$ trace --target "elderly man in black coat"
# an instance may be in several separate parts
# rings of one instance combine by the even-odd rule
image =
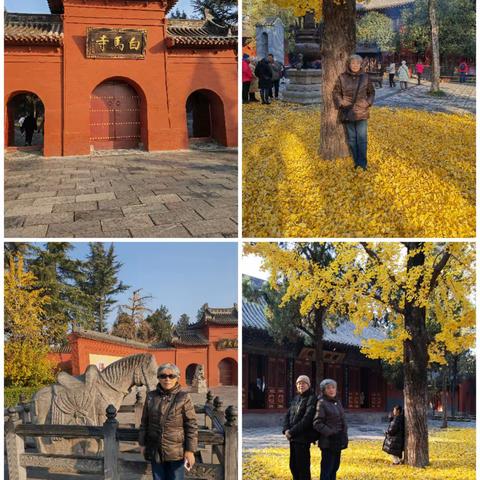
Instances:
[[[282,433],[286,436],[290,443],[290,470],[294,480],[311,480],[310,465],[310,444],[316,440],[317,436],[313,428],[313,419],[315,414],[316,396],[312,390],[309,377],[305,375],[300,375],[296,382],[296,387],[298,394],[295,396],[285,417]]]
[[[313,425],[314,429],[319,433],[319,438],[318,445],[322,453],[320,480],[336,480],[336,474],[340,466],[341,454],[341,450],[346,449],[348,445],[348,431],[343,407],[337,397],[337,383],[331,379],[325,379],[320,384],[321,395],[318,398]]]
[[[255,76],[259,79],[259,87],[261,96],[262,104],[270,104],[269,97],[269,92],[273,85],[273,71],[271,67],[270,63],[267,58],[263,58],[257,65],[254,72]]]
[[[386,435],[383,446],[383,451],[384,451],[392,456],[393,464],[397,465],[402,463],[402,455],[404,450],[405,436],[405,423],[404,416],[402,412],[402,406],[396,405],[393,409],[392,415],[389,419],[390,423],[385,435]]]

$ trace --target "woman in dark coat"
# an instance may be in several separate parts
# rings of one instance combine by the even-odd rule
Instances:
[[[396,405],[393,409],[392,416],[389,417],[389,427],[385,433],[386,435],[383,446],[383,451],[384,451],[392,456],[393,464],[397,465],[402,463],[402,455],[404,450],[405,436],[405,423],[404,416],[402,412],[402,406]]]
[[[255,76],[259,78],[259,87],[261,96],[262,104],[270,104],[269,97],[269,92],[273,85],[273,72],[270,64],[267,58],[263,58],[257,65],[254,72]]]
[[[311,480],[310,465],[310,443],[314,442],[317,436],[312,426],[315,413],[316,401],[316,396],[312,390],[309,377],[305,375],[300,375],[296,382],[296,387],[298,394],[295,396],[285,417],[282,433],[286,436],[290,443],[290,470],[294,480]]]
[[[337,397],[337,383],[331,379],[325,379],[320,384],[321,395],[318,398],[313,425],[314,429],[319,433],[318,445],[322,453],[320,480],[336,480],[336,474],[340,466],[341,454],[341,450],[348,448],[348,429],[343,408]]]
[[[373,104],[375,97],[375,90],[367,72],[366,74],[362,69],[362,57],[353,54],[350,58],[349,65],[345,73],[341,74],[334,88],[333,95],[333,99],[336,106],[339,110],[340,119],[344,123],[347,135],[347,139],[354,162],[355,168],[367,169],[367,121],[369,117],[369,109]]]
[[[179,383],[180,372],[176,364],[166,363],[158,367],[157,375],[159,382],[156,390],[148,392],[143,411],[139,435],[139,443],[141,447],[141,452],[147,461],[151,462],[153,476],[153,480],[184,480],[185,474],[185,469],[190,470],[195,462],[195,454],[198,444],[198,430],[195,409],[189,394],[181,389]]]

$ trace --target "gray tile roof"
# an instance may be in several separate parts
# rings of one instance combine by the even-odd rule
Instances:
[[[370,339],[375,339],[382,340],[386,338],[386,334],[383,329],[376,327],[370,326],[364,329],[359,335],[355,333],[355,325],[350,321],[345,321],[338,326],[334,331],[325,327],[324,341],[346,345],[360,347],[363,340]],[[242,303],[242,316],[243,327],[248,327],[268,331],[268,321],[265,315],[265,310],[266,302],[262,299],[257,303],[250,302],[244,299]],[[257,288],[264,282],[250,276],[253,286]]]
[[[360,2],[362,3],[357,2],[357,10],[380,10],[397,7],[406,6],[413,4],[416,0],[368,0],[365,2]]]

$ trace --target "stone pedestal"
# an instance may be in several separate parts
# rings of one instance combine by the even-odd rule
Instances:
[[[314,69],[294,70],[292,69],[288,71],[287,76],[290,81],[283,94],[283,101],[291,103],[308,104],[321,104],[322,74],[321,70]]]

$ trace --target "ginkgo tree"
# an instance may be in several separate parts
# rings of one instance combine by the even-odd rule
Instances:
[[[356,40],[356,3],[368,2],[368,0],[357,1],[350,0],[272,0],[281,7],[292,9],[296,16],[301,16],[308,12],[314,11],[317,19],[323,22],[321,42],[322,66],[322,102],[321,135],[319,152],[322,159],[328,160],[350,156],[343,125],[339,122],[338,113],[333,101],[333,90],[340,74],[344,72],[350,55],[355,54]]]
[[[366,340],[361,350],[369,357],[392,363],[402,360],[404,373],[404,392],[406,427],[405,462],[411,466],[424,467],[429,464],[427,413],[427,373],[429,362],[444,363],[446,353],[457,353],[472,347],[474,342],[475,312],[473,303],[475,283],[475,251],[471,244],[463,243],[442,243],[405,242],[401,243],[335,243],[335,257],[326,268],[315,265],[297,253],[294,248],[264,243],[249,247],[249,252],[259,254],[264,260],[264,267],[271,272],[270,282],[273,288],[283,278],[289,278],[289,285],[282,299],[283,304],[297,298],[301,298],[300,315],[307,315],[314,307],[322,304],[328,296],[331,301],[330,311],[347,316],[355,324],[359,333],[374,320],[379,320],[388,326],[385,340]],[[436,334],[430,335],[427,326],[429,316],[434,316],[437,327]],[[331,296],[333,283],[335,294]]]

